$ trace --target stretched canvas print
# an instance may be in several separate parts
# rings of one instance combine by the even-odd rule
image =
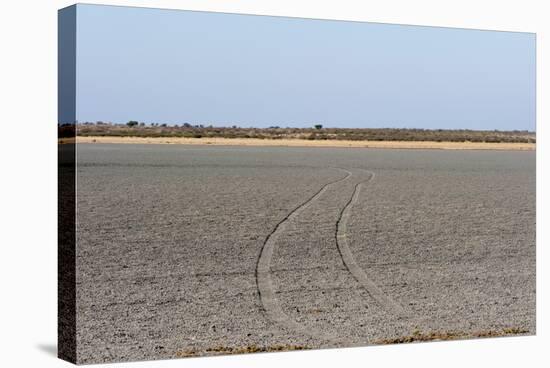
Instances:
[[[59,357],[78,364],[358,346],[535,334],[535,34],[461,29],[78,4],[59,10]]]

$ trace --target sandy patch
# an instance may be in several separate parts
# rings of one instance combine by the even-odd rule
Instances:
[[[199,138],[165,137],[152,138],[142,137],[98,137],[77,137],[77,143],[147,144],[172,144],[205,145],[244,146],[278,146],[301,147],[346,147],[369,148],[406,149],[447,149],[466,150],[470,149],[481,150],[535,150],[537,144],[533,143],[499,143],[467,142],[403,141],[357,141],[335,140],[314,140],[292,139],[261,139],[249,138],[245,139],[213,138]]]

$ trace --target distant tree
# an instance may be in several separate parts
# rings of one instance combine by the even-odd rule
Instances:
[[[183,126],[187,128],[191,127],[191,124],[187,123],[184,123]]]
[[[318,124],[314,125],[314,128],[318,130],[322,129],[323,127],[323,125],[321,124]]]
[[[146,125],[144,124],[146,123],[143,122],[139,123],[139,125],[140,127],[144,127]]]
[[[128,121],[126,125],[130,127],[133,127],[139,124],[138,123],[137,121]]]
[[[164,123],[159,126],[163,127],[167,127],[167,125],[168,124]]]

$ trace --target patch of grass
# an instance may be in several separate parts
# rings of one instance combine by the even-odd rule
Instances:
[[[176,352],[176,356],[180,358],[191,357],[199,356],[198,352],[194,350],[182,350]]]
[[[191,357],[205,355],[216,355],[239,354],[251,353],[266,352],[291,351],[302,350],[306,350],[311,348],[305,346],[282,344],[284,345],[261,346],[253,345],[230,347],[232,346],[221,346],[217,347],[209,348],[203,351],[191,350],[186,350],[178,351],[176,354],[177,357]]]
[[[499,337],[513,335],[519,335],[529,333],[528,330],[516,327],[512,327],[508,328],[504,328],[500,330],[484,330],[472,332],[450,331],[446,331],[442,332],[438,331],[424,332],[417,330],[413,331],[411,335],[394,338],[376,340],[372,344],[396,344],[417,342],[438,341],[443,341],[476,338],[495,337]]]

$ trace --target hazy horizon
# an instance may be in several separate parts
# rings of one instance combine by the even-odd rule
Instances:
[[[161,123],[265,128],[271,126],[306,128],[319,123],[328,128],[397,128],[420,129],[521,130],[535,131],[535,34],[521,33],[278,17],[77,4],[76,121],[110,121],[121,123],[131,120]]]

